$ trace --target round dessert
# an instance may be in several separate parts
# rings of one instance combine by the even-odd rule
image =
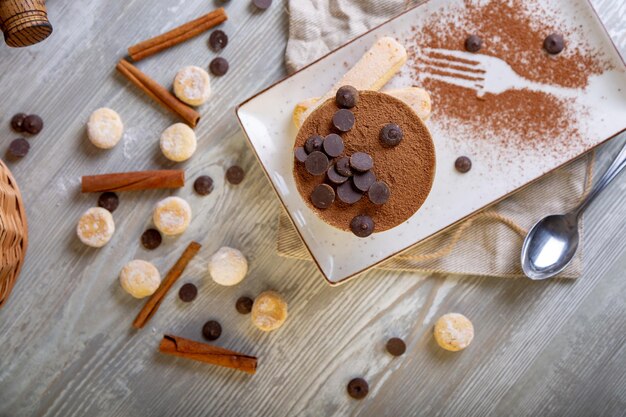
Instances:
[[[410,106],[387,94],[371,91],[360,91],[355,106],[346,110],[333,99],[326,101],[307,118],[298,132],[294,149],[294,176],[298,190],[305,201],[325,222],[340,229],[353,232],[362,237],[368,237],[373,220],[373,232],[382,232],[405,222],[421,207],[430,192],[435,174],[435,150],[432,138],[427,128]],[[334,146],[332,150],[341,149],[340,153],[325,151],[323,144],[319,150],[314,146],[312,137],[327,138],[330,134],[329,143],[335,145],[336,135],[341,137],[344,146]],[[327,198],[320,205],[320,184],[327,184],[335,190],[337,196],[334,200]],[[325,155],[328,159],[326,174],[319,174],[326,167]],[[352,119],[347,110],[354,116],[354,122],[351,127]],[[357,216],[366,221],[357,223]],[[355,223],[364,224],[355,230]]]

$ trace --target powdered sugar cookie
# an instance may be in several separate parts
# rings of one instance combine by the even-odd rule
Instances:
[[[269,331],[277,329],[282,326],[287,318],[288,313],[287,308],[287,304],[284,300],[281,295],[273,291],[265,291],[256,297],[253,304],[251,318],[254,325],[261,330],[265,331]]]
[[[103,149],[109,149],[114,147],[119,142],[122,137],[124,128],[122,121],[118,113],[111,109],[107,108],[99,108],[92,113],[87,124],[87,131],[89,140],[97,147]]]
[[[225,286],[232,286],[241,282],[246,276],[248,269],[248,263],[245,257],[239,250],[228,247],[222,247],[215,253],[211,257],[208,264],[208,271],[214,281],[218,284]]]
[[[143,298],[152,294],[157,290],[161,283],[161,278],[159,272],[155,266],[147,261],[139,260],[132,260],[125,265],[122,269],[119,277],[122,288],[131,295],[136,298]]]
[[[85,212],[81,217],[78,223],[76,231],[79,238],[85,245],[96,248],[102,247],[108,243],[112,236],[115,230],[115,227],[112,215],[108,210],[100,207],[92,207]]]
[[[195,132],[190,127],[183,123],[177,123],[165,129],[160,138],[160,148],[165,157],[172,161],[179,162],[185,161],[192,156],[196,149],[197,144]]]
[[[459,351],[464,349],[469,346],[473,339],[474,335],[474,330],[471,321],[466,317],[457,313],[449,313],[440,317],[437,321],[434,327],[434,337],[441,348],[451,351]]]
[[[153,213],[153,220],[156,227],[160,232],[166,235],[175,235],[182,234],[187,228],[191,220],[192,214],[191,208],[185,200],[179,197],[168,197],[158,202]]]
[[[198,106],[206,102],[211,94],[210,79],[209,74],[202,68],[195,66],[188,66],[180,69],[174,80],[174,92],[177,98],[186,103],[193,106]]]

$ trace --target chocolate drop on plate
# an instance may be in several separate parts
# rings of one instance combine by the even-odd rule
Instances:
[[[333,125],[338,131],[343,132],[347,132],[351,130],[355,123],[355,119],[354,115],[350,110],[344,109],[339,109],[333,116],[332,121]]]
[[[372,170],[361,173],[355,173],[352,178],[355,187],[359,190],[363,192],[368,192],[369,188],[376,182],[376,177]]]
[[[564,39],[562,35],[555,33],[553,33],[545,38],[543,45],[544,49],[550,54],[554,55],[559,54],[563,50],[565,46]]]
[[[364,215],[358,215],[353,218],[350,224],[350,228],[355,235],[362,238],[370,236],[374,230],[374,223],[371,217]]]
[[[352,171],[350,167],[350,159],[347,157],[342,157],[337,160],[335,164],[335,168],[338,174],[344,176],[349,177],[352,175]]]
[[[325,137],[323,144],[323,149],[326,154],[331,158],[338,157],[343,152],[344,148],[344,143],[342,138],[336,134],[332,133]]]
[[[323,153],[319,151],[315,151],[309,154],[305,162],[305,167],[307,171],[312,175],[321,175],[325,174],[328,168],[329,164],[329,160],[327,156]]]
[[[216,321],[212,320],[207,322],[203,325],[202,332],[203,336],[206,340],[213,341],[218,339],[221,335],[222,329],[221,325]]]
[[[347,85],[339,88],[336,94],[336,103],[339,107],[343,108],[348,109],[355,107],[358,103],[359,94],[357,90],[351,86]]]
[[[253,4],[258,8],[262,10],[268,9],[271,5],[272,4],[272,0],[253,0]]]
[[[350,158],[350,164],[351,168],[355,170],[360,172],[364,172],[372,169],[374,164],[373,160],[371,156],[363,152],[355,152]]]
[[[304,163],[308,157],[308,155],[304,147],[296,147],[294,151],[294,156],[296,160],[302,163]]]
[[[23,138],[19,138],[14,140],[10,143],[8,151],[11,156],[18,158],[24,157],[28,154],[30,147],[30,143]]]
[[[152,228],[146,230],[141,237],[141,242],[144,247],[149,250],[153,250],[159,247],[162,242],[162,238],[161,233],[157,230]]]
[[[104,208],[110,212],[114,212],[117,208],[119,204],[119,199],[117,195],[113,192],[103,192],[99,197],[98,202],[98,206]]]
[[[190,283],[187,283],[180,287],[179,292],[179,298],[184,302],[189,302],[193,301],[196,297],[198,292],[197,288],[194,284]]]
[[[471,170],[472,165],[471,161],[468,157],[464,156],[460,156],[462,157],[458,157],[455,161],[455,168],[458,172],[462,173],[466,173]]]
[[[193,187],[196,193],[200,195],[205,196],[212,192],[214,187],[212,178],[206,175],[202,175],[195,179]]]
[[[350,396],[355,399],[363,399],[369,393],[369,388],[368,384],[364,379],[360,378],[354,378],[348,383],[347,387],[347,391]]]
[[[227,169],[226,173],[226,177],[227,181],[234,185],[240,184],[243,180],[245,176],[245,173],[243,169],[239,166],[235,165]]]
[[[335,199],[335,192],[331,186],[327,184],[318,184],[314,189],[311,194],[311,198],[312,204],[316,207],[320,209],[325,209],[331,206]]]
[[[229,65],[227,60],[223,58],[219,57],[217,57],[210,62],[209,68],[212,74],[216,76],[222,76],[226,74],[229,68]]]
[[[390,147],[396,146],[400,143],[403,138],[403,133],[401,128],[395,124],[391,123],[384,126],[380,131],[379,138],[383,146]]]
[[[321,151],[322,149],[323,143],[323,139],[321,136],[317,135],[313,135],[306,140],[304,147],[307,153],[311,153],[315,151]]]
[[[347,181],[349,177],[341,175],[337,172],[336,165],[331,165],[327,171],[327,177],[329,181],[337,185],[342,184]]]
[[[389,339],[386,344],[386,348],[388,352],[389,353],[394,356],[400,356],[405,353],[406,349],[406,347],[405,343],[402,339],[395,337],[390,339]]]
[[[465,47],[467,51],[472,52],[478,52],[482,47],[483,40],[478,36],[476,35],[470,35],[465,41]]]
[[[16,113],[12,118],[10,124],[14,131],[21,132],[23,131],[23,125],[24,119],[28,116],[24,113]]]
[[[339,200],[347,204],[353,204],[357,202],[362,198],[363,194],[361,191],[354,187],[352,181],[347,181],[337,187],[337,196]]]
[[[43,128],[43,120],[37,115],[32,114],[27,116],[24,120],[22,126],[23,130],[31,134],[38,134]]]
[[[372,184],[369,188],[368,192],[368,196],[371,202],[377,205],[381,205],[385,203],[389,200],[390,194],[390,190],[386,183],[381,181],[377,181]]]
[[[253,304],[253,300],[249,297],[241,296],[243,297],[238,298],[236,302],[236,310],[241,314],[248,314],[251,312]]]
[[[211,49],[215,52],[219,52],[220,51],[227,46],[228,42],[228,36],[221,30],[216,30],[211,33],[209,40],[209,45]]]

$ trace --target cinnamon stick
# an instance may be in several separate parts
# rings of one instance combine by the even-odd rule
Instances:
[[[228,16],[222,7],[192,21],[186,23],[167,32],[139,43],[128,48],[128,52],[133,61],[138,61],[170,47],[176,45],[194,37],[218,25],[227,20]]]
[[[171,355],[199,361],[211,364],[234,369],[252,374],[256,373],[257,363],[257,357],[247,355],[204,343],[194,341],[180,337],[166,334],[164,335],[159,347],[160,352]]]
[[[159,288],[157,290],[148,300],[133,322],[133,327],[140,330],[152,317],[158,309],[163,299],[171,287],[182,274],[188,264],[198,252],[202,246],[199,243],[192,241],[187,247],[175,264],[169,271]]]
[[[183,170],[156,170],[152,171],[146,171],[115,173],[111,173],[98,175],[83,176],[81,189],[82,193],[113,191],[128,191],[154,189],[162,189],[179,188],[184,186],[185,179]]]
[[[200,114],[189,106],[179,100],[165,88],[124,59],[121,59],[115,68],[137,87],[162,106],[178,116],[192,127],[195,127],[200,118]]]

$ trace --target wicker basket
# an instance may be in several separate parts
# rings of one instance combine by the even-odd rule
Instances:
[[[28,238],[26,215],[20,191],[15,180],[6,165],[0,159],[0,308],[4,305],[19,275],[27,248]]]

